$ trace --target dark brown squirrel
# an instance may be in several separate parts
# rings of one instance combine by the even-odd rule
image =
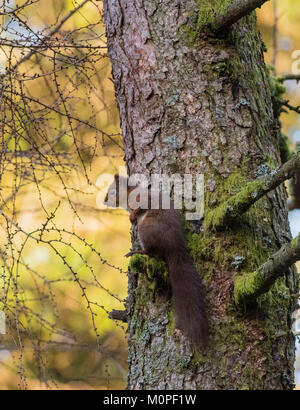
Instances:
[[[160,200],[159,209],[130,209],[128,202],[128,198],[130,194],[136,187],[132,187],[127,184],[127,209],[130,213],[130,219],[131,223],[137,223],[138,238],[142,247],[142,250],[129,252],[126,256],[130,256],[137,253],[144,254],[162,259],[166,262],[169,272],[176,317],[176,326],[180,330],[189,338],[195,347],[205,347],[208,339],[208,325],[204,302],[204,285],[196,269],[193,264],[193,261],[186,248],[180,213],[175,209],[172,201],[170,201],[170,209],[162,209]],[[116,190],[116,201],[115,206],[119,207],[119,181],[127,183],[127,179],[115,175],[113,184],[109,187],[108,194],[111,189]],[[152,201],[151,200],[150,190],[148,188],[148,202]],[[108,197],[107,193],[105,200],[107,204]]]

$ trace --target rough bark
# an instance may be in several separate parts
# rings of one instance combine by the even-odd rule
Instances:
[[[269,76],[263,60],[263,44],[256,29],[256,18],[254,12],[242,19],[221,38],[207,37],[201,29],[207,22],[200,2],[188,0],[104,0],[104,7],[108,44],[125,148],[125,157],[129,173],[204,173],[206,184],[206,213],[239,191],[246,183],[280,165],[278,123],[272,108]],[[130,265],[128,306],[129,322],[129,389],[288,389],[293,387],[294,339],[291,329],[297,282],[294,268],[283,278],[279,279],[269,292],[261,297],[251,312],[239,312],[232,302],[234,277],[247,272],[253,272],[272,254],[290,239],[286,207],[286,193],[282,186],[261,199],[225,231],[215,232],[199,229],[198,224],[186,224],[187,243],[200,275],[205,279],[210,330],[209,348],[204,352],[194,352],[187,340],[176,332],[167,275],[163,262],[136,255],[132,259]]]

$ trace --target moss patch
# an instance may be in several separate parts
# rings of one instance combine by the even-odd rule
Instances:
[[[231,2],[231,0],[196,0],[196,10],[190,17],[190,21],[189,25],[185,27],[185,32],[188,36],[193,43],[201,31],[213,31],[215,18],[216,14],[224,14],[227,12],[228,6]]]
[[[259,271],[255,271],[247,274],[244,274],[236,278],[234,282],[234,301],[236,305],[246,304],[249,299],[249,296],[253,297],[253,295],[257,294],[263,283],[262,276]]]
[[[131,271],[136,272],[142,272],[147,275],[149,279],[159,276],[165,279],[166,275],[166,264],[161,260],[147,256],[148,255],[135,254],[130,258],[129,267]]]
[[[237,194],[230,198],[213,211],[211,211],[206,215],[205,220],[206,227],[209,229],[214,229],[217,227],[222,227],[224,224],[233,220],[246,208],[250,201],[254,202],[255,198],[259,195],[262,188],[264,184],[263,180],[256,180],[246,184],[246,186]]]

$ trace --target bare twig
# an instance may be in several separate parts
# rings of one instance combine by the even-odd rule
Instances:
[[[68,13],[49,33],[49,34],[44,37],[37,46],[29,52],[14,65],[10,68],[10,71],[15,71],[18,66],[32,57],[37,51],[38,47],[44,46],[47,41],[55,34],[61,29],[62,25],[90,0],[83,0],[80,4]]]
[[[288,107],[287,108],[291,111],[293,111],[297,113],[298,114],[300,114],[300,106],[296,106],[296,107],[291,105],[288,100],[284,100],[286,101],[281,101],[282,106]]]

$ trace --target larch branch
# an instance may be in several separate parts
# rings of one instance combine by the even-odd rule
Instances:
[[[291,105],[288,100],[284,100],[286,101],[281,101],[282,106],[288,107],[287,108],[291,111],[293,111],[297,113],[298,114],[300,114],[300,106],[296,106],[296,107]]]
[[[247,15],[254,10],[261,7],[265,3],[271,0],[234,0],[228,5],[226,13],[220,13],[216,15],[214,23],[212,25],[213,30],[216,32],[221,32],[227,29],[236,22],[243,17]]]
[[[237,217],[245,213],[252,205],[269,192],[273,190],[285,181],[291,178],[300,168],[300,151],[293,155],[290,160],[285,163],[281,167],[271,171],[269,175],[259,178],[246,184],[244,188],[215,209],[209,212],[205,217],[205,224],[208,229],[219,230],[229,225],[236,220]]]
[[[234,283],[234,300],[237,305],[248,305],[255,302],[256,298],[264,293],[266,293],[279,277],[283,276],[293,264],[300,260],[300,232],[298,236],[289,243],[284,245],[281,249],[274,254],[261,266],[254,272],[242,275],[237,278]]]
[[[13,66],[10,69],[10,71],[15,71],[18,66],[29,59],[35,54],[37,53],[39,48],[44,46],[45,42],[50,39],[53,35],[57,33],[66,21],[71,17],[90,0],[84,0],[79,4],[64,17],[39,43],[38,45],[37,45],[23,57]],[[12,13],[16,12],[16,8]]]
[[[300,74],[287,74],[279,78],[279,81],[283,82],[289,80],[296,80],[298,83],[300,80]]]

